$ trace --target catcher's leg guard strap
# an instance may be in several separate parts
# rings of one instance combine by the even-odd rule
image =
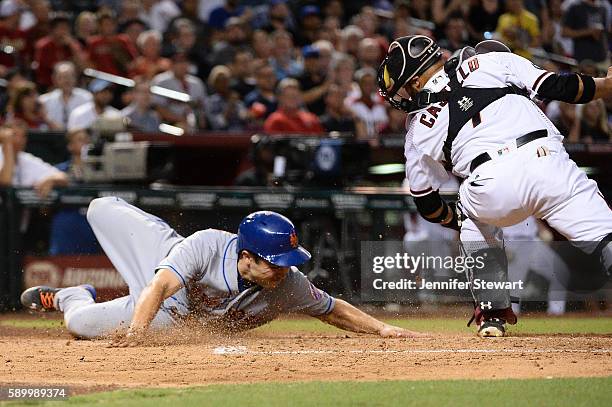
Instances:
[[[507,282],[508,273],[507,270],[507,260],[504,248],[487,248],[485,249],[479,249],[470,255],[478,261],[469,273],[470,287],[477,306],[484,312],[498,310],[502,310],[511,307],[510,295],[508,289],[494,288],[484,288],[484,283]]]

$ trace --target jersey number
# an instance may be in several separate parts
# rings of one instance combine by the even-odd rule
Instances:
[[[477,58],[471,59],[473,60],[468,61],[468,66],[470,70],[470,72],[473,72],[479,68],[479,63]]]

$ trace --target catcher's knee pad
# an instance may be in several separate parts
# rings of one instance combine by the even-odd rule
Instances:
[[[506,253],[504,249],[500,247],[490,247],[474,251],[469,255],[475,259],[474,265],[468,273],[468,279],[470,282],[470,288],[477,306],[484,311],[502,310],[510,307],[511,305],[509,290],[503,286],[507,281],[508,277]]]

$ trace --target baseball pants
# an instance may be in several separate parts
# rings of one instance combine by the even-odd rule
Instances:
[[[153,278],[155,268],[168,253],[173,246],[183,240],[169,225],[159,218],[135,207],[116,197],[106,197],[93,200],[88,207],[87,219],[104,251],[129,287],[129,295],[102,303],[95,303],[88,292],[79,287],[64,288],[56,295],[57,307],[63,312],[66,327],[75,337],[92,338],[110,335],[127,328],[130,324],[136,303],[142,291]],[[182,289],[173,296],[165,300],[151,324],[151,328],[162,328],[172,326],[180,316],[187,313],[186,289]]]
[[[546,220],[549,225],[562,234],[576,246],[588,254],[593,253],[600,241],[612,231],[612,213],[594,181],[588,179],[585,173],[570,159],[561,142],[550,138],[543,140],[539,139],[484,163],[477,167],[461,185],[459,195],[462,208],[468,219],[463,222],[460,235],[462,246],[467,254],[488,252],[494,254],[487,263],[487,274],[493,281],[503,281],[507,279],[502,227],[514,225],[532,215],[537,218]],[[510,306],[510,292],[481,290],[472,294],[482,309],[486,304],[489,309],[503,309]],[[475,271],[471,277],[477,278]]]
[[[544,220],[552,227],[585,252],[591,254],[602,239],[612,232],[612,212],[598,189],[597,184],[586,176],[569,157],[561,142],[552,139],[544,140],[538,139],[511,152],[484,163],[476,168],[462,184],[460,188],[460,199],[463,209],[468,217],[478,222],[498,227],[510,226],[522,221],[531,215]],[[539,147],[545,148],[547,154],[538,156]]]

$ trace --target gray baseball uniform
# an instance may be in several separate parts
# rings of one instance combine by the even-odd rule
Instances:
[[[335,303],[335,299],[316,287],[296,268],[292,267],[284,280],[274,289],[263,288],[242,279],[237,270],[236,235],[225,231],[210,229],[197,232],[186,238],[179,235],[164,221],[133,206],[116,197],[96,198],[90,205],[87,216],[94,232],[105,252],[129,287],[129,296],[97,304],[85,290],[75,287],[63,289],[56,296],[56,305],[64,314],[67,329],[77,336],[90,338],[108,335],[128,326],[131,320],[135,305],[142,290],[151,280],[157,270],[168,269],[173,271],[183,286],[177,293],[164,301],[151,326],[157,328],[173,326],[189,315],[195,316],[206,323],[212,323],[226,329],[250,329],[269,322],[282,313],[296,312],[314,316],[323,315],[332,311]]]

